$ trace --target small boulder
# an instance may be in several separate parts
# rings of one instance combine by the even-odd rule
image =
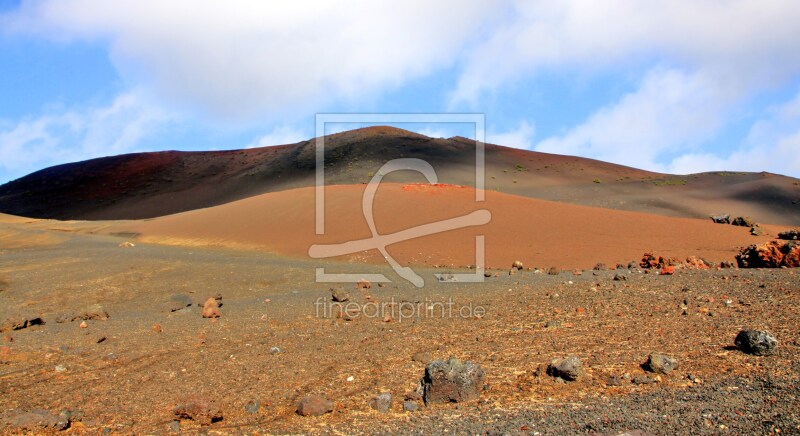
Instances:
[[[223,416],[222,412],[214,402],[208,399],[198,395],[193,395],[183,399],[173,409],[173,414],[176,418],[181,419],[193,420],[201,425],[206,426],[222,420]]]
[[[627,280],[627,276],[623,274],[617,273],[616,273],[613,278],[614,281],[625,281]]]
[[[775,240],[762,245],[751,245],[743,249],[736,257],[739,268],[763,268],[800,267],[800,243],[793,241],[784,242]]]
[[[309,395],[302,398],[298,403],[296,413],[302,416],[320,416],[333,411],[334,403],[320,396],[313,395]]]
[[[512,267],[513,269],[522,270],[524,267],[522,262],[518,260],[515,260],[512,265]]]
[[[670,265],[669,266],[665,266],[661,269],[660,274],[661,275],[673,275],[675,272],[675,267]]]
[[[751,226],[750,233],[751,235],[756,236],[761,236],[765,234],[764,230],[759,226],[757,225],[752,227]]]
[[[731,222],[730,215],[726,214],[721,214],[719,215],[714,215],[710,217],[714,223],[721,224],[730,224]]]
[[[345,289],[341,288],[330,288],[332,302],[345,302],[350,299],[350,295]]]
[[[559,377],[565,380],[573,381],[579,378],[582,374],[582,363],[581,359],[575,356],[571,356],[563,359],[555,359],[551,361],[547,369],[548,374],[554,377]]]
[[[550,275],[558,275],[560,274],[560,270],[558,268],[554,267],[550,267],[547,271],[547,274]]]
[[[756,225],[756,224],[753,220],[748,217],[736,217],[738,218],[734,218],[731,222],[732,225],[737,226],[748,227],[752,227]]]
[[[404,412],[410,412],[412,413],[417,411],[419,407],[417,404],[411,401],[404,401],[403,408]]]
[[[203,310],[202,315],[203,318],[217,318],[221,317],[221,313],[219,309],[218,303],[216,299],[212,297],[207,300],[206,301],[203,306]]]
[[[660,374],[667,374],[678,367],[678,361],[675,359],[666,355],[653,353],[649,355],[646,365],[652,372]]]
[[[774,354],[777,350],[778,342],[776,338],[768,332],[757,330],[741,330],[735,338],[735,345],[745,353],[760,356],[766,356]]]
[[[793,229],[778,233],[778,237],[779,239],[788,240],[800,240],[800,229]]]
[[[485,374],[482,368],[477,364],[470,362],[462,362],[452,356],[448,361],[436,360],[427,365],[423,378],[420,381],[420,387],[425,404],[455,402],[466,402],[478,399],[484,384]]]
[[[594,271],[603,271],[608,270],[608,268],[606,264],[602,263],[597,263],[593,268]]]
[[[391,393],[381,393],[370,400],[369,404],[370,408],[382,413],[387,413],[391,408],[393,399]]]
[[[361,279],[357,281],[357,288],[360,289],[371,289],[372,285],[370,284],[372,283],[365,279]]]

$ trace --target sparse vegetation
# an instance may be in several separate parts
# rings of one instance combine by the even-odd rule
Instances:
[[[685,179],[667,179],[663,180],[656,180],[652,182],[656,186],[682,186],[687,184],[689,182]]]

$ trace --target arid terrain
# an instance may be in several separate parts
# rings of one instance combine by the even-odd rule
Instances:
[[[657,174],[590,160],[487,146],[487,200],[476,203],[467,157],[469,140],[433,139],[394,128],[372,128],[332,135],[325,208],[325,235],[315,234],[313,141],[271,148],[209,153],[166,152],[115,157],[45,169],[0,188],[0,229],[0,432],[102,434],[420,434],[800,434],[800,279],[796,265],[800,248],[785,239],[772,253],[766,244],[800,223],[800,180],[766,173],[714,173],[683,176]],[[384,158],[423,157],[439,172],[439,184],[431,185],[411,173],[396,174],[378,189],[372,210],[378,235],[389,235],[485,209],[492,217],[488,223],[399,241],[386,249],[394,259],[426,279],[420,288],[397,275],[376,249],[313,260],[314,246],[371,238],[362,203],[365,185]],[[453,358],[479,365],[485,375],[468,401],[425,404],[417,391],[429,362]],[[779,342],[767,355],[756,355],[734,342],[739,331],[765,330]],[[391,283],[317,283],[314,272],[321,267],[333,273],[384,274]],[[759,255],[786,257],[782,268],[737,268],[737,253],[756,243]],[[485,273],[481,284],[450,279],[448,274],[475,273],[475,236],[485,237]],[[554,359],[578,357],[583,365],[574,380],[547,367]],[[310,395],[332,402],[319,416],[300,416],[297,404]],[[652,353],[674,358],[670,371],[659,372],[646,363]],[[714,224],[709,214],[748,218],[748,225]],[[389,409],[372,408],[376,395],[391,393]]]

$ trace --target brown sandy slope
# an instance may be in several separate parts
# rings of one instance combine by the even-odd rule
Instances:
[[[257,195],[313,185],[315,169],[315,140],[294,144],[253,149],[210,152],[167,152],[133,154],[97,159],[47,168],[0,187],[0,212],[39,218],[104,220],[148,218],[219,205]],[[660,174],[588,159],[527,151],[487,144],[485,155],[486,188],[516,195],[570,203],[680,217],[702,218],[721,212],[750,216],[759,222],[786,225],[800,225],[800,180],[767,173],[713,173],[679,176]],[[442,183],[474,186],[475,142],[462,138],[432,138],[392,127],[371,127],[326,136],[326,183],[345,185],[366,182],[389,158],[412,157],[426,160],[435,168]],[[405,183],[423,180],[417,174],[406,172],[393,175],[386,180]]]
[[[417,264],[465,266],[475,263],[474,235],[485,234],[488,267],[507,267],[515,260],[522,260],[526,266],[573,268],[590,268],[598,262],[614,265],[640,258],[645,250],[667,256],[702,256],[712,261],[732,260],[737,247],[768,240],[770,236],[756,237],[749,235],[748,228],[714,224],[709,220],[675,218],[538,200],[487,191],[487,201],[476,208],[472,188],[449,186],[383,184],[378,191],[374,208],[376,226],[380,234],[388,234],[423,224],[464,215],[483,207],[492,212],[489,225],[460,229],[398,243],[389,247],[389,253],[402,264]],[[216,207],[142,221],[116,224],[104,232],[140,233],[140,241],[179,245],[218,246],[258,248],[307,259],[310,245],[320,243],[337,243],[369,237],[370,233],[361,210],[362,185],[327,187],[326,236],[316,236],[314,232],[314,189],[305,188],[262,195]],[[350,261],[383,262],[376,249],[347,256]],[[774,235],[778,229],[770,226],[769,231]]]

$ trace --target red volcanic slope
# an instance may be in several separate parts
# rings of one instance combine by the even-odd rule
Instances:
[[[487,263],[490,267],[508,267],[515,260],[521,260],[528,266],[572,268],[590,268],[598,262],[613,265],[639,259],[646,250],[673,257],[702,256],[711,261],[733,260],[737,247],[768,240],[770,236],[752,237],[747,228],[714,224],[709,220],[676,218],[552,202],[487,191],[485,203],[476,203],[473,189],[464,187],[390,184],[384,184],[378,190],[374,205],[375,224],[380,235],[390,234],[424,224],[457,217],[485,208],[491,212],[491,221],[487,225],[459,229],[396,243],[387,249],[400,263],[463,266],[474,264],[474,235],[485,234]],[[182,245],[219,246],[262,249],[307,259],[310,245],[339,243],[371,237],[361,206],[364,185],[330,186],[326,191],[326,235],[315,236],[314,189],[305,188],[262,195],[212,208],[183,213],[140,222],[118,224],[108,231],[141,233],[140,241]],[[338,258],[359,261],[384,262],[377,250],[367,250]]]

